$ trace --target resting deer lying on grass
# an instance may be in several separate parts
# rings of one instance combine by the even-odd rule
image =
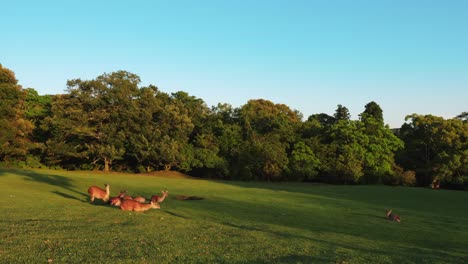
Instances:
[[[392,221],[400,222],[401,220],[399,215],[393,214],[392,213],[392,209],[391,209],[387,211],[386,212],[386,218]]]
[[[125,192],[127,191],[120,191],[119,195],[116,197],[111,197],[109,201],[110,205],[115,206],[120,206],[122,198],[125,196]]]
[[[124,199],[122,200],[132,200],[142,203],[144,203],[146,200],[147,199],[142,196],[140,196],[134,197],[134,198],[128,195],[124,195],[122,198]]]
[[[143,203],[146,201],[146,198],[142,196],[136,196],[138,197],[134,197],[133,200],[138,202]]]
[[[161,196],[157,195],[153,195],[151,198],[151,202],[155,202],[159,203],[163,202],[168,195],[168,191],[167,190],[165,191],[161,190],[162,194]]]
[[[105,184],[105,190],[101,188],[96,186],[92,186],[88,188],[88,192],[90,195],[91,203],[93,203],[95,198],[103,200],[105,202],[107,202],[109,200],[110,190],[110,186],[107,184]]]
[[[127,211],[131,211],[140,212],[146,211],[152,208],[156,209],[160,209],[160,205],[157,203],[151,202],[148,204],[142,203],[132,200],[123,200],[120,206],[121,210]]]

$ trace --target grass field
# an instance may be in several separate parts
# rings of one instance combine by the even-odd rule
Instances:
[[[181,177],[133,175],[129,174],[1,169],[0,174],[0,263],[374,263],[468,263],[468,192],[380,186],[341,186],[288,183],[250,183],[201,180]],[[122,189],[128,190],[129,194],[149,197],[163,189],[169,189],[169,196],[161,205],[161,209],[138,213],[130,213],[99,203],[92,205],[88,202],[87,188],[92,185],[103,186],[104,182],[110,184],[112,197]],[[401,224],[384,220],[385,208],[391,208],[402,216]],[[205,200],[193,201],[180,201],[173,198],[177,194],[203,196]]]

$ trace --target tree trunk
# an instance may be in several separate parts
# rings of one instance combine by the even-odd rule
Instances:
[[[109,166],[111,162],[108,158],[105,157],[104,160],[104,172],[109,172],[110,168],[109,170],[110,166]]]

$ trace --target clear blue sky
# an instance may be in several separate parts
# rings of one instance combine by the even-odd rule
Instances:
[[[468,110],[468,0],[424,0],[342,0],[226,1],[222,0],[162,1],[77,1],[0,1],[0,63],[14,71],[21,85],[34,88],[41,94],[64,93],[67,80],[75,78],[92,79],[105,72],[125,70],[138,74],[142,80],[142,85],[154,84],[167,93],[182,90],[202,99],[210,106],[221,102],[241,106],[250,99],[261,98],[285,104],[302,112],[305,117],[317,113],[333,114],[338,103],[348,107],[354,120],[363,110],[366,103],[374,100],[383,108],[385,121],[392,127],[400,127],[408,113],[432,114],[449,118]]]

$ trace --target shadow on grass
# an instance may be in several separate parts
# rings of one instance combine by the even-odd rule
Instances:
[[[459,258],[467,258],[468,254],[462,253],[468,242],[451,239],[447,236],[433,237],[437,233],[432,230],[420,229],[414,230],[414,226],[394,223],[387,220],[382,216],[357,212],[336,210],[325,213],[320,209],[315,212],[311,211],[307,212],[300,208],[287,207],[283,206],[279,207],[274,204],[264,204],[260,206],[253,201],[249,202],[237,200],[223,199],[211,199],[195,207],[201,210],[207,210],[212,213],[208,216],[214,221],[230,227],[247,231],[260,232],[271,234],[281,239],[293,240],[309,240],[322,245],[331,250],[339,249],[339,251],[331,254],[343,254],[339,259],[346,261],[351,258],[361,255],[369,257],[375,254],[389,257],[395,262],[408,261],[413,263],[430,262],[443,262],[456,263]],[[292,262],[315,263],[312,257],[312,262],[290,256]],[[285,230],[276,230],[276,226],[284,226],[289,228]],[[289,259],[277,260],[282,263],[289,263]],[[333,209],[333,203],[326,206]],[[347,249],[353,251],[348,256]]]
[[[88,203],[89,202],[89,198],[88,200],[84,200],[68,194],[58,191],[52,191],[52,193],[53,193],[64,198],[75,200],[85,203]]]
[[[175,213],[167,210],[162,211],[170,215],[178,217],[185,219],[191,219],[191,218],[178,214]]]
[[[50,185],[53,186],[63,188],[63,189],[76,194],[82,197],[86,201],[87,194],[81,192],[74,189],[73,180],[69,178],[59,175],[48,174],[44,174],[29,170],[13,169],[0,169],[0,175],[3,175],[7,173],[13,173],[24,177],[28,181],[32,181]],[[73,196],[57,191],[53,193],[60,195],[65,198],[74,199],[84,201]]]
[[[267,261],[262,259],[254,260],[253,263],[261,264],[280,263],[293,263],[297,264],[304,263],[333,263],[329,258],[323,257],[314,256],[300,255],[286,255],[288,256],[283,256],[272,259]]]

